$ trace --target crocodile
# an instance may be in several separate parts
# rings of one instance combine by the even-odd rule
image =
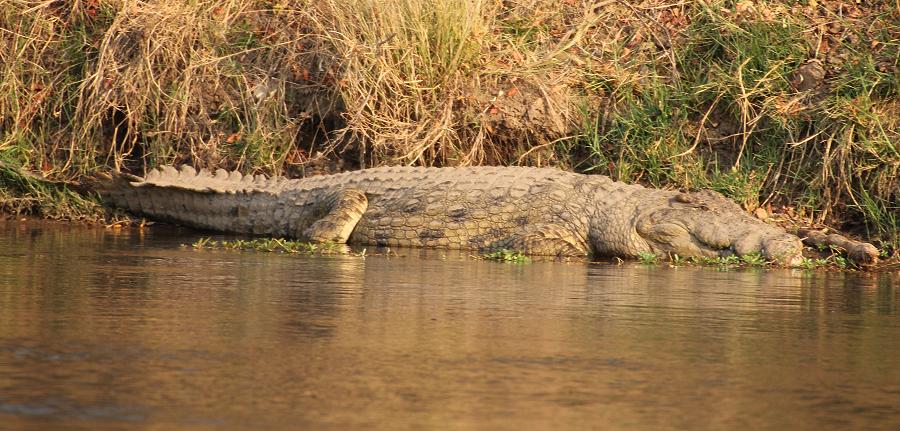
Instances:
[[[425,247],[488,251],[508,248],[532,255],[638,257],[648,252],[659,256],[710,257],[756,254],[783,265],[796,265],[802,258],[801,238],[749,215],[736,204],[715,191],[685,192],[657,189],[615,181],[606,176],[578,174],[551,168],[519,167],[384,167],[297,179],[242,174],[234,170],[199,171],[189,166],[165,166],[149,171],[145,177],[118,173],[96,188],[105,203],[151,219],[159,219],[206,230],[294,238],[316,242],[347,243],[391,247]]]

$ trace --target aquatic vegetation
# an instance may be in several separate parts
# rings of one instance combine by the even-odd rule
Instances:
[[[346,246],[334,243],[314,243],[277,238],[259,238],[246,240],[242,239],[230,240],[214,240],[208,237],[202,237],[189,246],[197,250],[210,249],[243,250],[250,250],[266,252],[295,253],[312,255],[315,254],[348,254],[348,250]]]
[[[484,254],[479,257],[484,260],[489,260],[508,263],[530,263],[533,259],[520,251],[504,249],[499,250]]]
[[[732,255],[728,256],[708,257],[699,257],[681,258],[677,260],[673,260],[673,264],[689,264],[724,267],[758,267],[771,266],[772,262],[767,261],[760,253],[749,253],[743,256]]]
[[[653,264],[658,263],[659,257],[656,253],[641,253],[638,255],[638,259],[641,263],[646,264]]]
[[[696,265],[700,265],[724,267],[730,267],[745,266],[747,263],[742,258],[735,255],[730,256],[708,257],[692,257],[688,259],[688,263]]]
[[[675,255],[671,256],[669,264],[674,267],[689,265],[711,266],[724,269],[729,268],[767,268],[775,266],[773,262],[768,261],[761,255],[757,253],[750,253],[743,256],[697,257],[686,257]],[[804,257],[797,266],[803,269],[818,269],[822,268],[841,269],[851,269],[856,267],[853,262],[841,254],[840,250],[828,249],[820,249],[819,252],[827,251],[831,253],[824,257]],[[648,262],[649,257],[638,259],[643,263],[656,263],[656,261]]]
[[[764,266],[768,263],[762,255],[758,253],[749,253],[742,256],[741,255],[741,259],[743,263],[751,266]]]
[[[818,258],[808,258],[804,257],[801,261],[798,266],[805,269],[814,269],[826,266],[828,263],[828,259]]]
[[[838,267],[842,269],[846,269],[850,265],[850,261],[846,257],[836,254],[829,258],[831,262]]]

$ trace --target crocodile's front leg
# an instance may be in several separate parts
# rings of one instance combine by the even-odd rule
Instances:
[[[345,189],[338,193],[333,204],[325,216],[313,223],[303,233],[306,238],[314,242],[333,242],[341,244],[346,243],[357,224],[368,207],[368,199],[362,191],[354,189]]]

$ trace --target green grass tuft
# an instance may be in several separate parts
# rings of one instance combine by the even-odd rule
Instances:
[[[347,254],[347,247],[341,244],[331,243],[314,243],[277,238],[261,238],[246,240],[241,239],[233,240],[213,240],[208,237],[198,239],[190,246],[196,250],[211,249],[242,250],[251,250],[255,251],[313,255],[330,254]]]
[[[640,253],[638,256],[638,260],[643,264],[654,264],[658,263],[660,259],[658,255],[654,253]]]
[[[65,220],[96,221],[102,220],[104,216],[104,210],[95,196],[81,194],[65,185],[49,183],[38,179],[4,163],[0,162],[0,211],[9,214],[17,215],[31,214],[50,219]]]
[[[484,254],[480,257],[484,260],[488,260],[509,263],[531,263],[532,259],[524,253],[514,250],[503,249]]]

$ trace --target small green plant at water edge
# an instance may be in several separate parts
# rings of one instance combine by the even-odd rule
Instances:
[[[658,262],[659,260],[659,256],[654,253],[640,253],[638,256],[639,261],[644,264],[654,264]]]
[[[193,249],[216,248],[219,242],[213,241],[211,238],[205,237],[206,238],[201,238],[196,241],[191,245]]]
[[[704,265],[725,266],[735,266],[743,263],[740,257],[733,255],[729,256],[709,257],[692,257],[691,260],[692,263]]]
[[[520,251],[504,249],[502,249],[489,253],[484,254],[480,257],[485,260],[489,260],[501,262],[516,263],[530,263],[532,259]]]
[[[842,269],[846,269],[849,265],[849,261],[846,257],[838,255],[833,255],[831,258],[832,262],[836,265]]]
[[[340,244],[332,243],[314,243],[277,238],[263,238],[247,240],[227,240],[217,241],[207,238],[201,238],[192,244],[193,249],[209,249],[250,250],[270,252],[314,254],[335,254],[343,252],[343,248]]]
[[[698,257],[696,256],[687,258],[679,257],[674,261],[679,264],[688,263],[699,265],[715,266],[722,267],[762,267],[767,266],[771,263],[758,253],[749,253],[742,256],[735,255],[712,257]]]
[[[824,266],[828,264],[828,260],[819,258],[808,258],[804,257],[799,264],[799,267],[806,269],[815,269]]]
[[[837,267],[841,269],[846,269],[851,266],[851,261],[846,257],[839,254],[833,254],[824,258],[803,258],[798,266],[805,269],[814,269],[828,266]]]
[[[712,257],[694,256],[686,257],[676,254],[670,255],[670,265],[675,267],[686,265],[715,266],[721,269],[732,268],[746,268],[750,267],[761,268],[772,266],[774,262],[768,261],[761,253],[750,253],[740,256],[735,255]],[[848,258],[832,250],[835,253],[824,258],[804,258],[797,266],[804,269],[814,269],[828,267],[843,269],[849,268],[854,265]],[[645,253],[637,257],[642,264],[653,264],[658,263],[659,257],[652,253]]]
[[[759,253],[749,253],[741,256],[741,260],[746,264],[752,266],[763,266],[767,264],[766,259]]]

